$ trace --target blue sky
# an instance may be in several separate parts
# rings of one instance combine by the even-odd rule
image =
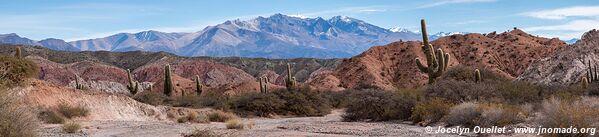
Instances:
[[[401,27],[413,30],[419,30],[419,19],[425,18],[429,27],[429,32],[447,32],[456,31],[485,33],[494,31],[501,32],[517,27],[536,35],[566,39],[579,37],[585,32],[594,28],[599,28],[599,1],[593,0],[408,0],[303,0],[299,1],[275,0],[236,0],[163,0],[159,1],[147,0],[113,0],[91,1],[70,0],[58,1],[20,0],[0,3],[0,34],[13,33],[36,40],[47,38],[59,38],[67,41],[103,37],[122,32],[136,32],[148,30],[155,30],[167,32],[191,32],[198,31],[209,25],[219,24],[227,20],[239,19],[246,20],[261,16],[269,16],[276,13],[327,18],[338,15],[353,17],[384,28]]]

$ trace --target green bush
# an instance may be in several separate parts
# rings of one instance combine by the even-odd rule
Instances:
[[[475,70],[476,69],[471,67],[460,65],[452,67],[450,67],[441,77],[441,79],[449,80],[449,79],[453,80],[462,81],[474,82],[475,76],[474,72]],[[509,80],[505,77],[490,70],[483,67],[482,66],[479,70],[481,74],[482,81],[485,82],[494,83],[503,81],[507,81]]]
[[[450,79],[443,79],[436,82],[426,87],[424,93],[426,97],[433,98],[443,98],[450,102],[457,103],[465,101],[473,101],[480,100],[491,99],[496,97],[497,91],[495,85],[492,83],[482,82],[484,83],[475,83],[471,81],[461,81]]]
[[[520,104],[530,102],[537,102],[543,99],[542,95],[538,87],[528,82],[522,81],[515,81],[511,82],[504,82],[497,84],[497,88],[498,96],[504,100],[504,102],[512,104]]]
[[[71,106],[65,103],[60,103],[58,106],[58,110],[61,114],[67,118],[72,118],[77,117],[88,116],[89,114],[89,109],[86,108],[82,106]]]
[[[346,114],[342,116],[344,121],[361,121],[359,120],[371,121],[404,120],[408,119],[412,114],[411,112],[417,101],[420,97],[419,93],[420,91],[413,89],[404,89],[397,92],[389,92],[371,89],[367,89],[355,94],[349,94],[354,98],[347,106],[346,110]]]
[[[284,115],[307,116],[322,116],[330,113],[332,108],[329,102],[324,98],[320,96],[318,92],[309,90],[310,89],[305,87],[290,91],[284,90],[280,90],[273,92],[269,93],[279,97],[280,99],[285,101],[284,106],[282,109],[280,114]]]
[[[333,108],[343,108],[347,107],[354,98],[351,97],[357,97],[352,95],[355,94],[360,91],[354,90],[345,90],[343,91],[326,91],[320,92],[320,96],[327,100]]]
[[[236,99],[236,97],[240,96],[244,96],[243,95],[232,96],[224,95],[221,93],[211,92],[207,92],[207,94],[200,96],[193,96],[189,98],[197,98],[193,100],[188,104],[192,107],[198,108],[205,107],[210,107],[216,109],[227,111],[231,111],[232,108]]]
[[[433,99],[428,99],[424,101],[418,102],[414,108],[412,115],[410,118],[414,123],[421,123],[422,125],[426,125],[437,122],[444,116],[448,114],[449,110],[453,105],[452,103],[444,99],[440,98],[431,98]]]
[[[165,95],[161,93],[153,92],[149,91],[145,91],[134,95],[133,98],[134,99],[140,102],[152,105],[162,105],[166,104],[169,100],[169,98]]]
[[[26,79],[27,78],[33,78],[38,76],[39,68],[35,63],[29,60],[23,59],[18,59],[14,57],[10,56],[0,56],[0,87],[13,87],[21,85]]]
[[[236,102],[234,110],[238,114],[245,115],[243,116],[252,115],[264,117],[274,114],[280,113],[285,106],[286,101],[279,98],[273,94],[253,93],[249,93],[239,97]]]

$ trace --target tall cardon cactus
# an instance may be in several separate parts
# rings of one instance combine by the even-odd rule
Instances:
[[[448,53],[444,53],[442,49],[440,48],[435,52],[433,45],[430,44],[428,40],[428,33],[427,35],[425,20],[423,20],[425,19],[421,20],[421,25],[423,40],[423,44],[422,49],[426,57],[427,62],[427,66],[423,65],[419,58],[416,58],[415,61],[417,66],[420,71],[427,74],[428,76],[428,83],[431,84],[435,82],[435,80],[445,72],[448,66],[450,57]]]
[[[170,65],[167,64],[164,69],[164,94],[168,96],[171,96],[173,92],[174,89],[172,80],[171,75],[171,69]]]

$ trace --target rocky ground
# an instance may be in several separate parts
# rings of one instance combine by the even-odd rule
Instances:
[[[42,137],[52,137],[56,136],[67,137],[90,136],[101,137],[107,136],[116,137],[174,137],[189,133],[195,129],[208,129],[213,131],[218,134],[225,136],[455,136],[446,134],[429,134],[424,132],[424,127],[416,126],[403,123],[385,122],[378,122],[374,123],[366,122],[341,122],[341,116],[344,110],[334,110],[331,114],[321,117],[276,118],[251,118],[242,120],[245,122],[254,123],[252,129],[237,130],[235,129],[226,129],[225,124],[220,122],[216,122],[201,124],[183,124],[171,122],[157,121],[81,121],[83,128],[82,133],[74,134],[66,134],[62,132],[61,125],[53,124],[48,124],[44,125],[41,131]]]

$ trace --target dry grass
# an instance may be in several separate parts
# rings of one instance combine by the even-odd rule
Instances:
[[[219,137],[222,136],[218,134],[209,129],[194,129],[191,134],[182,135],[185,137]]]
[[[179,117],[177,120],[178,123],[184,123],[188,122],[197,123],[208,123],[211,121],[204,115],[200,115],[196,112],[190,112],[190,113],[183,117]]]
[[[537,119],[538,123],[544,127],[563,128],[567,128],[571,126],[575,128],[590,128],[596,126],[595,124],[599,122],[599,98],[595,98],[583,97],[582,99],[575,101],[566,101],[553,98],[543,102],[541,112],[540,110],[541,115]],[[561,134],[559,135],[549,135],[552,136],[588,136],[588,134]]]
[[[39,67],[33,62],[29,60],[23,59],[19,59],[12,56],[6,56],[0,55],[0,86],[9,87],[13,87],[22,85],[22,84],[27,78],[31,78],[36,77],[39,71]]]
[[[443,118],[446,123],[453,126],[454,125],[462,125],[467,127],[471,127],[475,126],[476,122],[476,121],[480,116],[482,112],[477,103],[473,102],[466,102],[459,104],[451,108],[448,114]]]
[[[44,110],[40,112],[38,116],[39,119],[47,123],[54,124],[62,124],[66,121],[65,120],[64,116],[61,115],[54,111],[50,110]]]
[[[452,103],[444,99],[440,98],[434,98],[418,103],[414,108],[414,110],[411,117],[412,121],[416,123],[420,123],[422,125],[426,125],[437,122],[438,121],[449,112],[449,110],[453,105]]]
[[[58,110],[61,114],[67,118],[72,118],[77,117],[88,116],[89,114],[89,109],[86,108],[82,106],[71,106],[65,103],[60,103],[58,106]]]
[[[79,123],[70,122],[68,123],[63,124],[63,131],[67,133],[77,133],[81,131],[81,125],[77,124]]]
[[[252,122],[245,123],[243,122],[239,119],[230,119],[225,122],[225,125],[227,129],[252,129],[254,125],[254,123]]]
[[[23,106],[23,104],[19,104],[17,100],[5,91],[0,89],[0,136],[5,137],[33,137],[37,136],[37,132],[35,132],[39,126],[39,124],[36,120],[35,116],[28,108]]]
[[[234,114],[229,112],[226,112],[219,110],[213,112],[208,115],[209,120],[213,122],[224,122],[232,119],[236,119],[240,118],[238,116]]]

